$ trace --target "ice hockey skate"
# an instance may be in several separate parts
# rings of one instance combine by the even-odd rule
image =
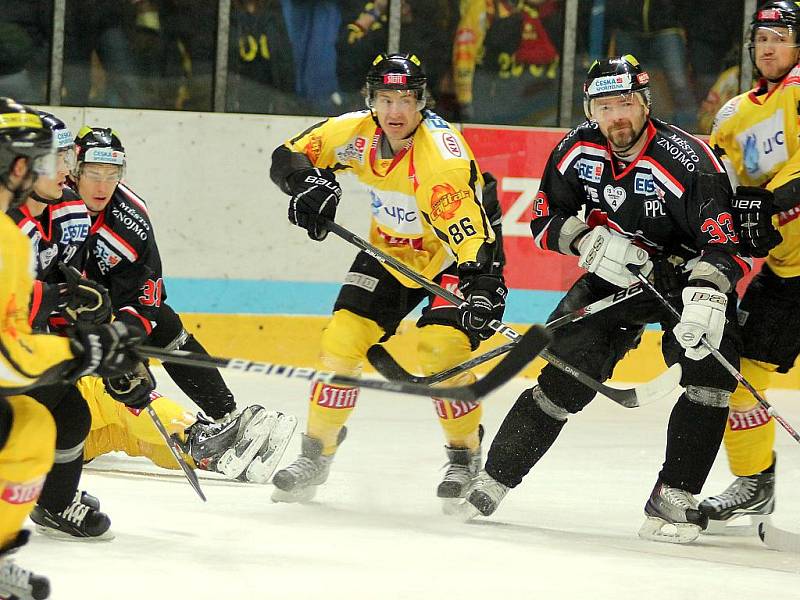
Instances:
[[[184,451],[190,455],[199,469],[220,473],[230,479],[236,479],[242,474],[268,440],[270,432],[268,418],[269,413],[262,406],[255,405],[244,408],[241,412],[219,422],[213,422],[201,416],[187,431],[186,441],[181,443]]]
[[[706,533],[721,535],[751,535],[756,532],[759,524],[769,520],[769,515],[775,511],[775,478],[774,461],[770,472],[763,472],[748,476],[737,477],[721,494],[707,498],[700,503],[699,508],[709,519],[709,526]],[[751,518],[738,520],[747,516]]]
[[[481,449],[480,444],[477,449],[462,448],[445,446],[445,450],[448,458],[447,469],[444,476],[437,489],[437,495],[442,501],[442,509],[445,515],[451,515],[457,512],[472,479],[477,476],[481,466]],[[483,426],[479,427],[479,435],[482,440],[483,434]]]
[[[481,470],[478,474],[470,483],[465,493],[466,500],[459,505],[457,510],[453,514],[463,520],[468,521],[480,515],[487,516],[493,514],[510,488],[491,477],[485,470]]]
[[[699,510],[696,498],[690,492],[668,486],[661,482],[657,482],[645,506],[646,519],[638,533],[640,538],[656,541],[681,544],[694,541],[707,526],[708,518]]]
[[[264,442],[254,458],[243,473],[239,476],[240,480],[261,484],[265,484],[270,480],[290,441],[297,425],[297,420],[295,416],[275,411],[268,411],[264,421],[264,426],[269,432],[268,439]]]
[[[321,441],[303,434],[301,444],[301,454],[295,461],[275,474],[272,481],[275,487],[271,498],[273,502],[301,503],[311,501],[315,496],[318,486],[326,482],[334,455],[326,456],[322,455],[323,446]],[[337,446],[344,441],[347,431],[346,427],[342,427],[338,435]]]
[[[67,508],[58,513],[54,513],[38,505],[34,507],[29,517],[36,525],[36,531],[49,537],[69,541],[107,541],[114,538],[114,534],[109,531],[111,523],[110,518],[104,513],[100,511],[100,504],[97,498],[81,491],[77,491],[73,500]]]
[[[44,600],[50,597],[50,581],[45,577],[23,568],[13,562],[8,555],[14,552],[28,541],[29,531],[23,529],[9,547],[0,549],[0,599],[17,600]]]

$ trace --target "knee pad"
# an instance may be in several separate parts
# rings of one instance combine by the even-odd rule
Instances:
[[[729,402],[731,396],[731,392],[722,389],[699,386],[691,385],[687,385],[685,394],[688,400],[698,405],[716,408],[728,408]]]
[[[532,399],[543,412],[556,421],[566,421],[570,413],[560,406],[551,401],[542,390],[541,386],[537,385],[531,390]]]
[[[356,376],[360,375],[367,350],[381,339],[383,331],[377,323],[369,319],[357,315],[347,310],[342,309],[335,312],[322,334],[320,357],[319,361],[322,368],[338,372],[350,376]]]
[[[538,379],[543,394],[555,405],[571,414],[575,414],[579,412],[589,404],[595,396],[596,392],[580,383],[572,377],[548,364],[543,369]]]
[[[11,426],[4,446],[0,451],[0,480],[15,482],[24,482],[43,476],[49,471],[53,463],[56,433],[55,423],[48,409],[32,398],[25,396],[15,396],[6,398],[11,411]]]
[[[454,327],[434,324],[419,328],[419,338],[417,347],[418,357],[423,374],[427,376],[437,373],[468,360],[471,354],[471,347],[469,339],[466,334]]]

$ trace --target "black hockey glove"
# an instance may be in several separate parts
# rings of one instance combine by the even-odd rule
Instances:
[[[757,187],[743,186],[738,186],[731,202],[733,219],[740,238],[740,248],[743,253],[755,257],[762,258],[767,256],[770,250],[782,242],[783,238],[780,233],[772,224],[773,204],[774,199],[771,191]]]
[[[135,345],[141,341],[141,330],[131,327],[118,320],[110,324],[96,325],[80,324],[70,332],[70,346],[73,354],[76,358],[76,364],[67,376],[71,381],[87,375],[97,375],[103,377],[115,376],[134,370],[141,359],[135,350]]]
[[[686,285],[687,276],[682,275],[681,265],[685,263],[682,258],[674,255],[658,254],[651,257],[653,268],[648,278],[657,290],[667,299],[673,302],[680,300],[683,287]]]
[[[334,220],[338,203],[342,193],[341,188],[332,170],[328,169],[311,168],[300,170],[289,177],[289,186],[292,192],[292,197],[289,204],[288,217],[291,223],[306,229],[310,238],[316,241],[323,241],[328,233],[326,226],[326,220]]]
[[[77,269],[60,262],[58,266],[66,281],[64,292],[66,296],[66,305],[63,309],[66,319],[73,324],[81,323],[94,324],[106,323],[110,321],[112,310],[110,297],[105,287],[93,281],[83,277]]]
[[[461,324],[469,331],[475,334],[482,340],[488,339],[495,333],[488,325],[492,320],[502,320],[505,308],[505,300],[508,291],[501,276],[497,274],[488,274],[477,272],[477,263],[464,263],[458,268],[459,280],[459,289],[466,300],[461,309]]]
[[[152,401],[151,394],[155,389],[156,382],[146,363],[140,361],[133,370],[118,376],[107,377],[103,379],[106,390],[116,400],[130,408],[140,410],[146,408]]]

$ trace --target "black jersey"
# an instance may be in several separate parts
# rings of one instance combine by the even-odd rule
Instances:
[[[64,187],[62,199],[58,203],[47,206],[39,216],[33,216],[28,208],[24,205],[9,211],[9,215],[17,225],[31,240],[36,278],[34,283],[30,306],[29,321],[34,329],[44,329],[50,317],[57,313],[60,297],[56,285],[67,281],[57,266],[61,262],[82,271],[85,263],[85,247],[91,224],[89,215],[84,203],[70,187]],[[50,319],[50,328],[57,328],[63,325],[64,321],[60,319]]]
[[[131,325],[140,327],[149,335],[153,328],[160,308],[166,297],[162,276],[162,265],[151,222],[145,202],[124,184],[120,182],[114,192],[112,198],[102,213],[93,218],[87,248],[86,272],[89,278],[104,285],[109,292],[115,317]]]
[[[731,189],[724,168],[707,144],[678,128],[656,119],[649,119],[645,133],[647,143],[639,155],[630,163],[623,162],[612,153],[606,139],[595,122],[588,121],[569,132],[550,155],[533,208],[531,227],[535,243],[539,248],[561,252],[565,250],[559,242],[562,227],[568,218],[582,213],[588,227],[604,226],[627,237],[652,254],[664,252],[681,256],[687,260],[697,256],[720,272],[733,288],[741,277],[751,269],[751,262],[738,254],[738,240],[730,212]]]

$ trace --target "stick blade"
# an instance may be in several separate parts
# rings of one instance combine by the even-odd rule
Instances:
[[[800,533],[791,532],[777,527],[768,522],[761,522],[758,530],[759,536],[766,546],[772,549],[784,552],[800,553]]]
[[[639,405],[642,406],[660,401],[674,394],[680,386],[682,371],[680,364],[675,363],[663,373],[651,381],[636,387],[636,393]]]
[[[398,381],[415,382],[414,376],[407,372],[394,358],[382,344],[375,344],[369,348],[366,355],[369,362],[378,373],[386,379],[392,381]]]
[[[504,358],[481,379],[468,387],[473,391],[475,399],[479,399],[507,382],[518,374],[544,350],[553,338],[551,334],[544,326],[536,324],[531,326]]]

